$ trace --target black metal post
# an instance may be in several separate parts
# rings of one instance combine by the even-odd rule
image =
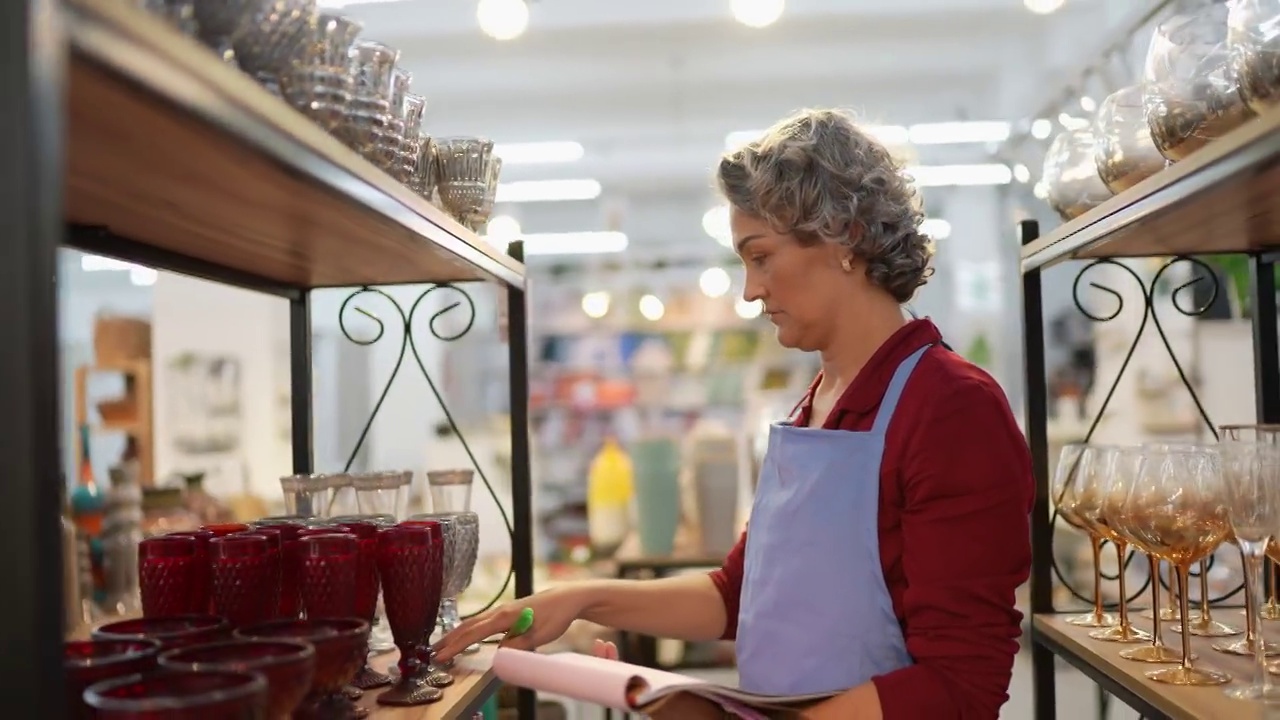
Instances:
[[[1033,560],[1030,581],[1031,609],[1033,615],[1054,612],[1052,566],[1052,533],[1048,467],[1048,446],[1047,429],[1048,395],[1041,282],[1041,270],[1039,268],[1022,273],[1025,392],[1026,399],[1024,423],[1031,455],[1035,487],[1035,496],[1031,526]],[[1054,656],[1048,648],[1036,642],[1032,624],[1033,698],[1035,720],[1054,720],[1056,715]],[[1019,225],[1020,244],[1024,247],[1039,238],[1039,223],[1033,220],[1024,220]]]
[[[63,227],[64,111],[66,42],[60,22],[61,8],[52,0],[11,0],[0,4],[0,94],[6,99],[0,106],[0,208],[5,231],[0,247],[0,322],[7,336],[0,349],[0,457],[4,457],[4,477],[0,484],[0,505],[7,513],[0,527],[0,548],[4,549],[5,590],[0,605],[4,620],[0,625],[0,695],[14,708],[28,707],[34,713],[61,715],[63,683],[60,643],[62,635],[61,541],[60,518],[61,476],[57,309],[57,254]]]
[[[1252,322],[1254,357],[1256,422],[1263,424],[1280,423],[1280,343],[1278,343],[1276,289],[1274,270],[1275,255],[1269,254],[1252,257],[1250,264],[1250,301]],[[1264,562],[1263,588],[1268,589],[1273,586],[1273,576],[1280,571],[1280,566],[1273,562]]]
[[[528,276],[524,289],[507,288],[509,369],[510,375],[510,411],[512,487],[513,566],[516,598],[533,594],[534,537],[533,532],[529,423],[529,376],[527,306]],[[521,720],[535,720],[537,709],[536,692],[521,689],[517,695],[517,717]],[[524,262],[524,246],[521,240],[509,244],[508,254],[517,261]]]
[[[313,428],[312,335],[310,293],[305,291],[290,299],[290,330],[291,419],[292,453],[293,472],[297,474],[313,473],[314,461]]]

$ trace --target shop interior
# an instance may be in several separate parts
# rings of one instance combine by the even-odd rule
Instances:
[[[817,358],[780,347],[758,303],[746,302],[724,203],[711,183],[717,157],[798,107],[851,107],[916,180],[936,250],[935,274],[907,309],[938,324],[949,346],[998,380],[1030,438],[1042,438],[1048,483],[1071,443],[1209,442],[1220,424],[1280,421],[1263,415],[1257,341],[1275,338],[1275,281],[1259,296],[1255,258],[1238,249],[1135,252],[1113,263],[1071,253],[1028,271],[1030,223],[1045,237],[1103,219],[1195,159],[1253,131],[1250,148],[1280,139],[1280,117],[1219,77],[1248,47],[1228,44],[1227,5],[1207,0],[873,0],[751,0],[607,2],[596,0],[250,0],[221,36],[203,0],[69,0],[44,4],[68,13],[71,43],[97,72],[146,75],[103,39],[113,31],[209,84],[185,94],[155,72],[144,82],[179,106],[214,108],[199,93],[241,98],[226,111],[306,127],[307,141],[376,191],[341,190],[375,214],[384,198],[415,211],[414,222],[448,230],[452,262],[479,267],[453,277],[361,276],[362,254],[341,255],[370,228],[321,214],[303,224],[332,226],[334,273],[358,281],[302,283],[306,306],[167,259],[187,245],[131,257],[78,222],[56,254],[57,449],[63,488],[63,622],[66,638],[143,615],[139,540],[272,517],[473,512],[479,521],[469,583],[455,598],[462,617],[518,595],[585,578],[650,577],[715,569],[747,523],[770,424],[787,414],[816,375]],[[391,151],[370,140],[361,152],[324,113],[320,89],[299,93],[262,47],[236,45],[256,30],[272,45],[258,11],[269,7],[352,23],[341,56],[342,73],[361,61],[355,44],[376,40],[395,54],[382,64],[394,96],[382,106],[408,139]],[[480,669],[403,715],[354,697],[375,718],[590,719],[618,713],[544,692],[534,708]],[[581,621],[549,651],[589,652],[597,637],[619,642],[624,660],[734,685],[733,644],[626,637]],[[1124,692],[1062,658],[1051,671],[1058,717],[1130,720],[1144,716]],[[1055,610],[1088,612],[1096,566],[1089,535],[1064,522],[1051,526]],[[1243,630],[1240,551],[1224,543],[1188,595],[1222,599],[1218,620]],[[1039,718],[1029,585],[1018,593],[1027,627],[1002,719]],[[1162,136],[1149,87],[1166,87],[1170,114],[1218,113],[1195,149]],[[488,196],[474,207],[451,196],[447,151],[484,157]],[[1108,549],[1097,568],[1107,577],[1126,576],[1129,597],[1151,580],[1142,555],[1121,567]],[[1236,2],[1231,22],[1259,29],[1280,16],[1280,3]],[[1034,277],[1043,351],[1029,352],[1027,278]],[[197,177],[209,150],[186,158],[138,161]],[[111,143],[139,120],[122,117],[82,143]],[[268,145],[208,113],[206,132]],[[90,154],[71,135],[68,187]],[[375,622],[371,666],[396,645]],[[523,373],[513,366],[512,331],[526,330]],[[1123,594],[1104,578],[1101,598],[1113,611]],[[1280,58],[1280,41],[1267,36],[1256,55]],[[506,258],[508,243],[519,241],[523,262]],[[189,252],[217,265],[216,249]],[[1045,377],[1028,379],[1036,355]],[[1280,81],[1257,69],[1270,92]]]

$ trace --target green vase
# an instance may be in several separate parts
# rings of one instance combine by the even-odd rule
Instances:
[[[632,444],[630,451],[633,467],[638,528],[641,550],[646,556],[668,556],[673,553],[675,536],[680,519],[679,448],[673,440],[667,439],[640,440]]]

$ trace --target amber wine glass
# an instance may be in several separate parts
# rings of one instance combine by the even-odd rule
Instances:
[[[1229,674],[1202,666],[1193,666],[1190,646],[1188,585],[1191,566],[1211,554],[1229,534],[1230,522],[1226,507],[1220,459],[1217,453],[1207,448],[1170,450],[1149,449],[1126,502],[1129,531],[1158,557],[1171,563],[1177,568],[1182,629],[1182,662],[1176,666],[1147,672],[1146,676],[1154,681],[1176,685],[1223,685],[1231,680]]]
[[[1133,627],[1129,619],[1128,611],[1125,562],[1130,542],[1112,527],[1112,519],[1106,511],[1106,498],[1114,478],[1116,463],[1122,448],[1109,446],[1090,446],[1081,454],[1080,467],[1075,480],[1076,492],[1076,502],[1074,510],[1088,528],[1103,538],[1112,542],[1117,551],[1119,604],[1120,621],[1118,626],[1093,630],[1089,637],[1103,641],[1123,643],[1141,643],[1152,639],[1146,632]]]
[[[1280,689],[1272,685],[1265,663],[1269,645],[1257,631],[1258,619],[1255,612],[1262,599],[1262,565],[1267,547],[1280,523],[1280,446],[1227,440],[1219,446],[1225,501],[1235,540],[1242,554],[1248,606],[1246,640],[1238,642],[1214,644],[1214,650],[1253,655],[1256,666],[1253,683],[1248,686],[1227,688],[1228,696],[1240,699],[1280,700]]]
[[[1110,525],[1114,532],[1128,540],[1130,544],[1147,554],[1150,565],[1153,608],[1160,608],[1159,558],[1143,543],[1143,538],[1132,530],[1133,517],[1129,512],[1128,498],[1139,476],[1147,455],[1140,447],[1118,449],[1113,458],[1114,465],[1103,501],[1103,514],[1110,519]],[[1163,613],[1152,613],[1152,644],[1127,649],[1120,653],[1121,657],[1132,661],[1150,663],[1179,663],[1182,658],[1181,654],[1164,643],[1161,624],[1165,619]]]
[[[1105,611],[1101,589],[1101,548],[1102,538],[1095,532],[1088,528],[1075,510],[1077,496],[1075,480],[1080,470],[1080,460],[1088,445],[1081,443],[1073,443],[1063,446],[1054,474],[1053,495],[1058,514],[1071,526],[1085,533],[1089,538],[1093,557],[1094,585],[1093,591],[1094,607],[1092,612],[1068,618],[1065,622],[1078,626],[1099,628],[1116,626],[1118,618]]]

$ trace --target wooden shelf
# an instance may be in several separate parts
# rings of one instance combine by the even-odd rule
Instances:
[[[1170,718],[1174,720],[1261,720],[1265,717],[1263,704],[1229,698],[1223,692],[1225,687],[1248,685],[1253,679],[1253,658],[1226,654],[1211,648],[1218,639],[1192,637],[1193,664],[1202,664],[1228,673],[1234,678],[1229,686],[1195,687],[1177,687],[1151,681],[1144,676],[1146,672],[1163,666],[1134,662],[1119,657],[1120,651],[1133,646],[1099,641],[1088,638],[1089,628],[1076,627],[1065,622],[1066,614],[1041,614],[1033,618],[1033,639],[1098,683],[1103,688],[1147,718]],[[1244,618],[1238,608],[1214,608],[1215,619],[1243,628]],[[1180,648],[1181,635],[1166,624],[1164,639],[1171,647]],[[1266,622],[1263,629],[1273,641],[1280,636],[1278,623]],[[1140,627],[1149,631],[1151,621],[1143,619],[1138,621]]]
[[[456,663],[456,667],[450,670],[455,678],[454,684],[444,690],[444,698],[438,703],[416,707],[400,708],[378,705],[375,698],[384,690],[367,691],[358,704],[371,710],[370,720],[469,720],[498,688],[499,682],[490,670],[496,645],[485,645],[476,655],[464,655]],[[393,652],[372,659],[372,667],[383,672],[398,661],[398,653]]]
[[[1070,258],[1131,257],[1260,252],[1280,249],[1280,207],[1273,201],[1280,190],[1280,109],[1262,115],[1178,163],[1166,169],[1023,248],[1020,259],[1023,273]]]
[[[68,243],[83,249],[244,286],[300,288],[490,279],[523,288],[524,267],[358,155],[240,71],[220,61],[212,52],[128,3],[117,0],[69,0],[63,4],[73,53],[68,71],[66,217],[71,224],[104,229],[129,243],[93,242],[94,233],[72,233]],[[181,262],[183,258],[227,272],[201,272]]]

